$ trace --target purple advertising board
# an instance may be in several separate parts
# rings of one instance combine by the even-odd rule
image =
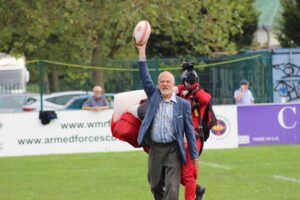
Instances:
[[[255,104],[257,105],[243,106],[237,106],[238,124],[239,146],[259,145],[280,144],[300,144],[300,104],[265,104],[261,105]]]

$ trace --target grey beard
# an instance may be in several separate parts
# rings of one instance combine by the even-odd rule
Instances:
[[[173,91],[168,89],[166,90],[161,89],[163,90],[160,91],[162,96],[164,97],[167,96],[171,96]]]

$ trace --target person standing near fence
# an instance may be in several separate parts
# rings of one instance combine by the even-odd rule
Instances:
[[[246,80],[241,80],[240,84],[240,88],[236,90],[235,90],[234,94],[234,98],[237,105],[245,105],[254,104],[254,98],[251,91],[249,89],[249,82]]]
[[[109,109],[109,105],[107,100],[103,94],[103,90],[101,86],[95,86],[93,89],[93,96],[91,97],[86,101],[84,103],[82,107],[83,110],[87,110],[98,111],[102,110]]]
[[[155,200],[179,200],[179,191],[181,171],[181,165],[186,163],[186,159],[184,143],[184,137],[186,137],[189,149],[190,159],[196,170],[194,172],[196,175],[198,168],[198,153],[196,145],[196,141],[191,114],[191,106],[189,102],[180,97],[176,96],[173,90],[175,83],[175,77],[169,72],[165,71],[161,73],[158,78],[158,88],[153,82],[149,73],[146,60],[146,43],[140,46],[136,46],[139,53],[138,67],[144,90],[148,98],[148,106],[140,128],[137,141],[139,146],[150,146],[150,149],[148,157],[148,180]]]

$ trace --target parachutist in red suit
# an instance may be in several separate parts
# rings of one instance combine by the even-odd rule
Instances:
[[[211,95],[200,87],[199,80],[197,73],[194,71],[194,67],[193,63],[187,62],[189,63],[183,63],[182,66],[184,71],[182,75],[182,84],[177,86],[177,92],[180,97],[187,99],[191,103],[192,107],[192,116],[196,137],[196,142],[198,150],[200,156],[203,148],[204,140],[204,136],[202,131],[200,122],[199,117],[203,119],[205,109],[211,98]],[[194,165],[192,163],[188,153],[186,153],[187,161],[186,165],[183,165],[181,169],[181,182],[185,187],[185,200],[194,200],[196,195],[196,200],[201,200],[204,192],[205,192],[205,188],[199,185],[197,185],[197,181],[198,169],[194,169]],[[185,146],[186,150],[188,149],[187,143]]]

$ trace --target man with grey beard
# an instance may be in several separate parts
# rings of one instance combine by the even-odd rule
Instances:
[[[188,144],[191,161],[195,167],[195,174],[197,173],[198,159],[198,154],[192,119],[190,102],[176,95],[173,90],[175,83],[175,77],[169,72],[165,71],[161,73],[158,78],[158,86],[155,86],[148,71],[146,59],[146,44],[137,47],[139,54],[138,67],[144,90],[148,98],[148,106],[138,134],[138,144],[141,146],[149,146],[150,148],[148,160],[148,180],[155,200],[179,200],[179,194],[181,165],[186,163],[186,157],[184,145],[184,139],[185,137]]]

